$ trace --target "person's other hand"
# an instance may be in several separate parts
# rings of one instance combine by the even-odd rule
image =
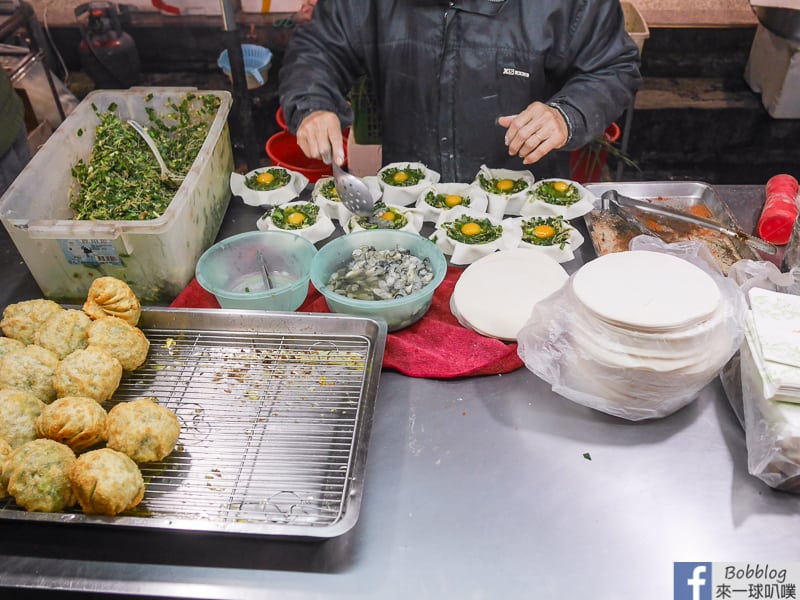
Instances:
[[[541,102],[534,102],[523,111],[518,114],[499,117],[498,124],[507,129],[505,136],[505,142],[510,156],[517,155],[523,159],[523,164],[533,164],[553,150],[560,148],[566,143],[569,133],[568,126],[560,112],[556,109]]]
[[[305,155],[310,158],[330,162],[332,156],[339,166],[344,162],[343,140],[340,120],[335,113],[327,111],[315,111],[306,116],[299,125],[296,136],[298,144]]]

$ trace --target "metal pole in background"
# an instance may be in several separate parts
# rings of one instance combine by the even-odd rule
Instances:
[[[238,36],[233,7],[230,0],[220,0],[223,23],[224,39],[230,62],[233,92],[233,104],[232,108],[238,124],[239,134],[244,142],[245,159],[248,170],[257,169],[259,161],[259,148],[255,135],[252,113],[252,102],[248,91],[242,51]]]

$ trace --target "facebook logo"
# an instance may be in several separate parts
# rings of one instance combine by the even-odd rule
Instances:
[[[711,579],[712,563],[674,562],[674,600],[712,600],[712,583]]]

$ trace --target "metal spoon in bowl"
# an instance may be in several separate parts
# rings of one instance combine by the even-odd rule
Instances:
[[[186,177],[172,172],[167,166],[154,140],[143,126],[135,120],[129,119],[127,122],[144,140],[154,155],[160,167],[162,180],[169,180],[179,185]]]
[[[343,170],[335,161],[331,160],[330,155],[326,155],[323,161],[327,164],[331,164],[334,178],[335,186],[340,200],[345,207],[351,212],[358,216],[370,216],[374,213],[375,207],[375,202],[373,197],[366,184],[359,178]]]
[[[267,266],[262,251],[258,249],[257,254],[257,258],[259,263],[261,274],[262,280],[264,284],[264,289],[269,291],[273,287],[268,267]]]

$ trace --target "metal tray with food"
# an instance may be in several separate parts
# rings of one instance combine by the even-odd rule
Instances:
[[[711,219],[724,226],[738,228],[731,210],[710,185],[702,182],[685,182],[658,181],[654,182],[615,182],[592,184],[585,186],[599,199],[607,190],[615,190],[620,194],[636,199],[673,208],[695,216]],[[693,240],[701,241],[706,244],[723,272],[727,273],[728,269],[737,261],[744,258],[757,260],[758,256],[744,241],[726,236],[710,229],[668,218],[631,210],[630,214],[645,228],[666,242]],[[627,250],[630,239],[640,234],[640,230],[614,211],[604,211],[598,203],[594,210],[585,215],[584,219],[596,254],[600,255]]]
[[[299,538],[330,538],[346,532],[356,523],[361,503],[369,434],[386,338],[385,322],[351,316],[205,309],[191,310],[145,307],[138,325],[151,342],[148,357],[143,366],[125,376],[106,408],[137,398],[153,398],[176,413],[182,428],[175,450],[160,462],[139,464],[145,483],[145,496],[138,506],[112,518],[83,514],[78,506],[59,513],[26,512],[10,499],[0,501],[0,518],[5,519],[263,535]]]

